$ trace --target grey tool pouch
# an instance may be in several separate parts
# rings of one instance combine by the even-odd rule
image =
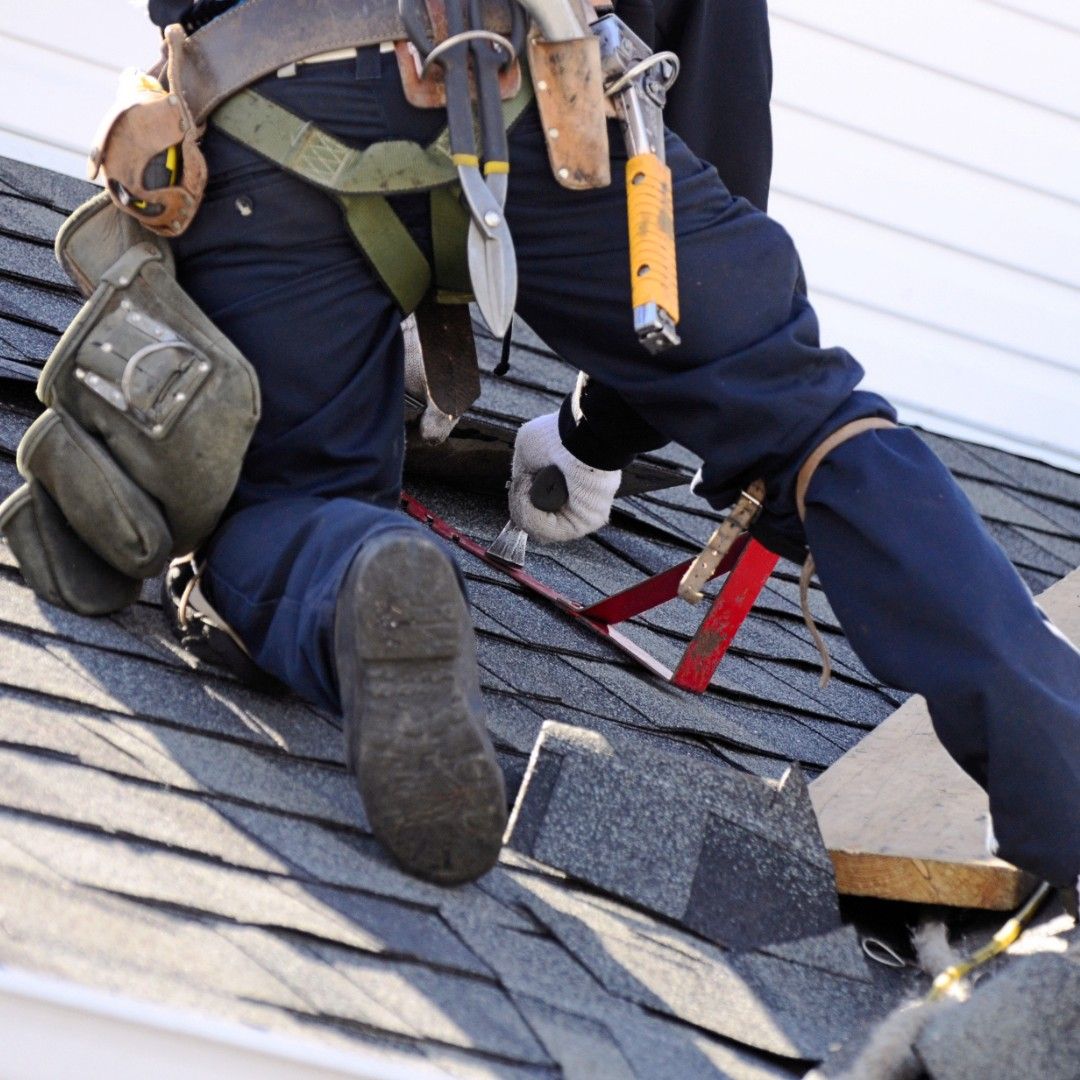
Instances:
[[[137,596],[139,580],[161,572],[171,557],[189,553],[209,536],[232,494],[259,412],[259,390],[253,369],[178,285],[168,245],[130,223],[101,195],[73,214],[57,238],[57,256],[90,298],[57,345],[38,382],[38,397],[49,407],[25,435],[17,456],[18,471],[29,481],[0,506],[0,525],[29,583],[41,597],[89,615],[121,609]]]

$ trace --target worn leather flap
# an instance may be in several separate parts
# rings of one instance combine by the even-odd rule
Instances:
[[[467,304],[440,304],[429,298],[416,309],[416,315],[422,350],[428,397],[440,411],[452,417],[459,417],[479,398],[481,391],[478,362],[470,312]]]
[[[553,173],[558,183],[568,189],[581,190],[608,186],[611,182],[610,158],[599,41],[593,37],[548,43],[531,35],[528,45],[530,70]]]
[[[207,181],[207,165],[198,144],[204,128],[196,123],[184,97],[188,79],[183,48],[185,36],[180,26],[171,26],[166,32],[168,90],[153,75],[129,70],[122,75],[116,101],[101,126],[90,159],[91,176],[104,171],[107,189],[119,209],[137,218],[144,227],[162,236],[178,236],[189,226],[199,206]],[[176,174],[164,183],[163,164],[171,151]]]
[[[169,245],[146,230],[135,219],[119,210],[106,192],[102,192],[75,210],[62,226],[57,236],[55,248],[57,261],[74,281],[84,296],[89,297],[97,287],[105,273],[120,260],[124,253],[141,243],[151,244],[159,254],[162,264],[171,276],[175,273],[173,256]]]

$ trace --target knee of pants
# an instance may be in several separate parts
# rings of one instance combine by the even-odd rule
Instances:
[[[351,499],[320,499],[308,497],[276,500],[242,509],[224,522],[207,546],[206,588],[211,601],[244,642],[256,663],[303,697],[335,712],[340,707],[334,663],[333,631],[339,590],[351,563],[366,542],[388,531],[431,532],[397,511]],[[446,544],[442,544],[466,596],[465,581]]]

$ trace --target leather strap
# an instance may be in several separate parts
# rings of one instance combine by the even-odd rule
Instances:
[[[183,50],[187,69],[183,93],[197,124],[201,125],[221,102],[262,77],[312,55],[343,48],[361,47],[408,38],[399,13],[397,0],[248,0],[229,9],[184,41]],[[484,26],[504,34],[510,31],[510,9],[507,0],[483,0]]]
[[[232,97],[212,114],[213,125],[298,177],[338,197],[355,240],[405,314],[412,313],[431,287],[432,267],[384,196],[399,193],[430,190],[436,285],[442,302],[464,302],[472,297],[466,253],[466,238],[469,220],[456,188],[447,187],[456,180],[445,129],[428,147],[402,140],[376,143],[361,151],[350,147],[310,123],[250,89]],[[513,100],[503,103],[503,120],[508,130],[532,99],[531,85],[527,79]]]
[[[828,454],[847,441],[865,432],[876,429],[894,428],[898,426],[893,421],[880,417],[866,417],[843,425],[821,442],[806,459],[797,476],[795,497],[797,509],[800,520],[805,520],[805,498],[810,483],[817,468]]]

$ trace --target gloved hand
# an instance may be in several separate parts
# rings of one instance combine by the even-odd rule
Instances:
[[[557,412],[534,419],[520,427],[515,443],[509,498],[510,517],[514,523],[537,542],[561,542],[581,538],[595,531],[608,522],[612,503],[621,482],[621,470],[599,470],[584,464],[566,449],[560,438]],[[539,509],[532,501],[532,485],[538,473],[553,464],[562,472],[568,495],[564,505],[555,511]]]

